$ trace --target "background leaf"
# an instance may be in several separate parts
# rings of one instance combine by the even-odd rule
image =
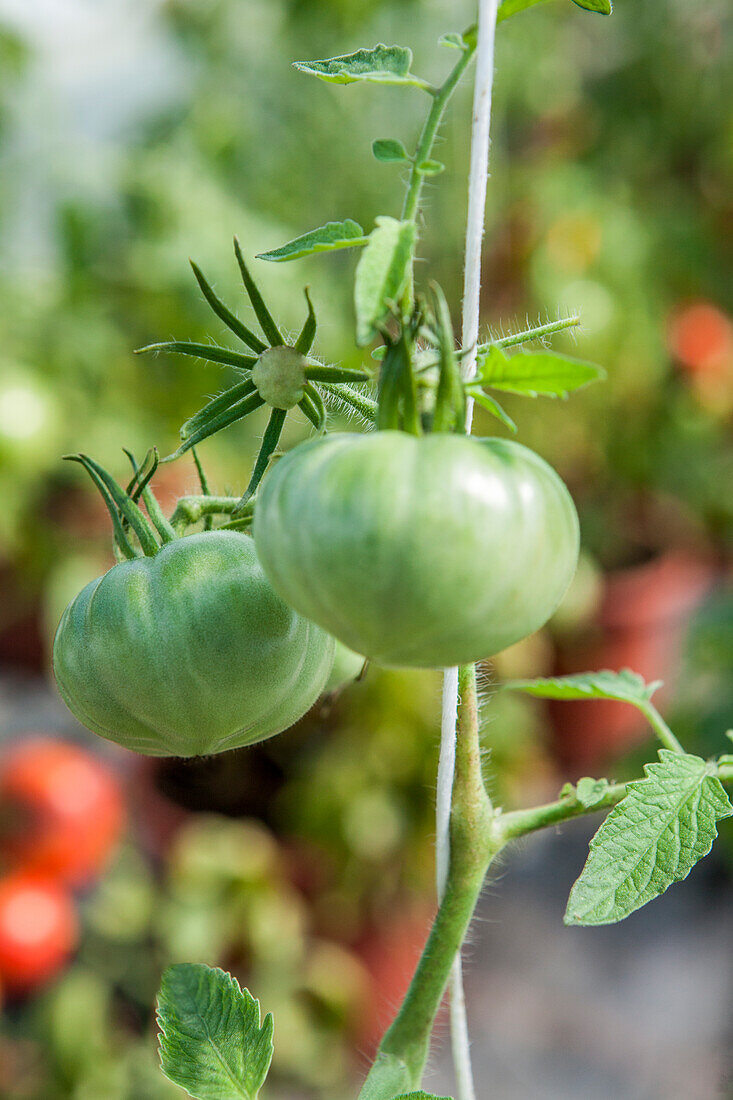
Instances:
[[[314,75],[329,83],[348,84],[361,81],[388,84],[404,84],[427,88],[429,84],[410,72],[412,60],[412,51],[408,48],[395,45],[389,47],[381,43],[370,49],[361,49],[351,54],[339,56],[330,59],[305,62],[294,62],[294,67],[301,71]]]
[[[397,302],[405,287],[415,242],[415,225],[411,222],[401,222],[390,217],[380,216],[357,266],[355,281],[355,301],[357,324],[357,344],[365,347],[377,334],[377,325],[387,314],[390,302]]]
[[[646,778],[629,783],[627,795],[609,815],[590,843],[590,853],[584,869],[572,889],[564,921],[570,925],[601,925],[620,921],[667,889],[672,883],[684,879],[697,861],[708,853],[717,834],[717,820],[733,815],[733,807],[719,779],[713,773],[714,766],[695,756],[663,749],[659,751],[660,762],[645,765]]]
[[[612,699],[630,703],[644,708],[654,694],[662,685],[662,681],[645,682],[640,675],[628,669],[624,669],[619,672],[604,670],[560,677],[508,681],[502,686],[511,690],[517,690],[541,698],[568,700]]]
[[[300,258],[315,253],[363,245],[367,243],[368,239],[360,225],[352,219],[347,219],[341,222],[332,221],[292,240],[279,248],[258,254],[258,258],[275,262],[281,262]]]
[[[555,397],[566,397],[569,393],[604,377],[605,373],[601,368],[589,363],[549,351],[524,351],[508,356],[498,347],[492,347],[486,356],[479,359],[479,376],[482,384],[504,391],[534,397],[541,395]]]
[[[260,1005],[246,990],[242,990],[235,978],[221,970],[200,964],[180,964],[169,967],[164,973],[158,1003],[161,1066],[164,1074],[198,1100],[255,1100],[267,1075],[272,1057],[272,1017],[268,1014],[260,1027]]]

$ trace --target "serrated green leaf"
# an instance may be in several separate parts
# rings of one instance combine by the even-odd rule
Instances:
[[[497,23],[502,22],[511,16],[522,12],[540,3],[544,4],[545,0],[502,0],[497,17]],[[573,0],[578,6],[589,11],[605,15],[612,15],[612,0]]]
[[[332,221],[292,240],[279,248],[258,254],[257,258],[274,262],[282,262],[296,259],[319,252],[328,252],[350,247],[361,246],[367,243],[368,239],[360,225],[352,219],[347,219],[341,222]]]
[[[411,159],[402,142],[395,139],[376,139],[372,145],[372,153],[377,160],[384,163],[399,163],[410,162]]]
[[[411,73],[412,52],[408,47],[390,46],[381,43],[370,49],[361,49],[353,53],[328,59],[293,63],[297,70],[316,76],[329,83],[348,84],[359,82],[369,82],[396,85],[409,85],[429,89],[429,83]]]
[[[434,176],[442,173],[445,169],[445,165],[437,160],[431,159],[427,159],[422,161],[417,165],[416,169],[421,175],[428,176]]]
[[[499,347],[494,346],[489,349],[486,355],[479,357],[478,376],[482,384],[501,391],[534,397],[540,395],[554,397],[567,397],[569,393],[606,376],[605,372],[595,365],[549,351],[520,351],[508,357]]]
[[[157,1018],[160,1029],[160,1056],[163,1073],[197,1100],[256,1100],[267,1075],[273,1054],[272,1035],[272,1017],[268,1014],[260,1026],[260,1005],[246,990],[242,990],[235,978],[221,970],[200,964],[177,964],[165,970],[158,999]]]
[[[662,685],[662,681],[645,682],[640,675],[628,669],[619,671],[603,670],[559,677],[508,681],[503,686],[511,690],[518,690],[537,697],[561,700],[578,700],[607,699],[627,702],[644,708],[654,694]]]
[[[717,821],[733,815],[733,807],[721,783],[712,772],[715,766],[696,756],[663,749],[659,752],[660,762],[645,765],[646,778],[629,783],[627,795],[611,812],[590,843],[590,853],[584,869],[571,890],[564,922],[570,925],[600,925],[618,922],[663,892],[672,884],[685,878],[695,864],[709,852],[717,835]]]
[[[606,778],[596,779],[589,777],[581,777],[575,786],[574,793],[577,800],[580,804],[587,808],[597,805],[604,798],[610,784]]]
[[[411,221],[401,222],[386,216],[380,216],[357,266],[355,281],[355,301],[357,324],[357,345],[364,346],[371,342],[377,332],[377,326],[385,317],[391,304],[399,299],[406,286],[416,238],[415,224]]]
[[[517,433],[517,425],[494,398],[484,392],[477,387],[468,387],[467,393],[474,401],[493,415],[513,433]]]

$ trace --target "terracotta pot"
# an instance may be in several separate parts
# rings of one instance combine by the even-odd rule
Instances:
[[[661,679],[665,683],[655,696],[655,703],[663,708],[666,701],[673,693],[689,621],[711,587],[716,575],[716,565],[710,558],[672,549],[647,563],[608,574],[604,583],[604,591],[595,631],[583,641],[560,649],[555,672],[560,675],[592,670],[630,668],[648,681]],[[553,725],[556,749],[564,766],[579,774],[596,772],[622,752],[642,742],[649,736],[647,724],[633,706],[612,701],[599,700],[586,702],[552,702],[549,707]]]

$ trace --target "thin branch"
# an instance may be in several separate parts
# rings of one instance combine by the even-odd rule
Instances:
[[[639,707],[654,731],[657,737],[664,747],[669,749],[674,752],[681,753],[685,751],[682,745],[676,737],[659,712],[651,702],[647,702],[644,706]]]

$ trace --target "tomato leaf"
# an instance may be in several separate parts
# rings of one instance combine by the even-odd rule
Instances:
[[[733,807],[720,781],[713,773],[715,766],[696,756],[660,749],[659,762],[645,765],[645,778],[628,784],[628,793],[609,815],[590,843],[590,853],[584,869],[571,890],[564,922],[570,925],[600,925],[618,922],[686,877],[696,862],[708,854],[717,835],[717,821],[733,815]]]
[[[465,393],[455,349],[454,334],[449,309],[442,289],[435,283],[433,290],[435,301],[435,332],[439,347],[439,372],[433,417],[433,431],[463,431],[465,424]]]
[[[484,392],[477,386],[467,388],[467,393],[474,401],[493,415],[513,433],[517,433],[517,425],[494,398]]]
[[[612,4],[612,0],[573,0],[576,5],[587,11],[605,15],[611,15],[613,10]]]
[[[390,305],[398,300],[405,288],[416,239],[416,230],[413,222],[401,222],[386,216],[380,216],[357,266],[355,281],[355,301],[357,324],[357,345],[362,346],[368,345],[377,333],[377,327],[389,311]]]
[[[502,686],[511,690],[518,690],[536,697],[569,701],[576,700],[608,699],[630,703],[643,709],[649,702],[652,696],[662,685],[662,681],[653,681],[647,684],[640,675],[628,669],[624,669],[619,672],[604,670],[560,677],[508,681]]]
[[[353,219],[347,219],[341,222],[333,221],[298,237],[278,248],[259,254],[257,258],[274,262],[282,262],[297,259],[314,253],[335,251],[344,248],[366,245],[369,238],[365,236],[362,227]]]
[[[343,55],[328,59],[293,63],[295,68],[303,72],[314,75],[329,83],[348,84],[359,82],[369,82],[396,85],[409,85],[431,90],[429,83],[411,73],[412,51],[408,48],[395,45],[389,46],[381,43],[370,49],[361,49],[351,54]]]
[[[518,14],[546,0],[502,0],[497,17],[497,24],[513,15]],[[576,5],[588,11],[606,15],[612,15],[612,0],[573,0]]]
[[[384,163],[399,163],[410,162],[411,159],[402,142],[394,139],[376,139],[372,145],[372,153],[377,160]]]
[[[267,1076],[273,1053],[272,1037],[273,1027],[271,1014],[267,1014],[260,1026],[260,1007],[246,989],[242,991],[236,979],[219,969],[199,964],[177,964],[165,970],[158,1000],[157,1020],[160,1027],[160,1056],[163,1073],[197,1100],[255,1100]]]
[[[485,355],[479,355],[478,377],[482,385],[503,391],[533,397],[540,395],[554,397],[567,397],[570,392],[605,377],[605,373],[600,367],[550,351],[520,351],[508,357],[499,347],[492,346]]]

